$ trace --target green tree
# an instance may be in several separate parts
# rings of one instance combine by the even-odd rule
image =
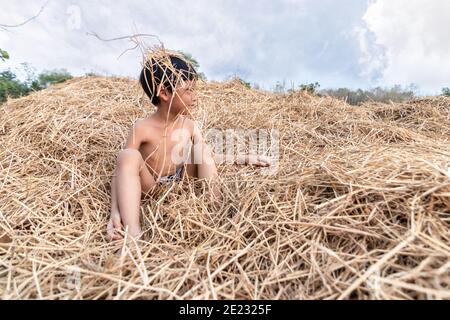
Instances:
[[[237,75],[232,78],[234,80],[236,80],[242,85],[248,89],[251,89],[251,83],[246,81],[238,76]]]
[[[5,50],[0,49],[0,59],[3,61],[7,60],[8,58],[9,60],[9,56],[8,52],[4,51]]]
[[[300,89],[301,91],[305,91],[311,94],[315,94],[318,89],[320,88],[320,84],[318,82],[314,82],[316,83],[304,84],[300,85]]]
[[[14,98],[18,98],[26,95],[30,92],[30,88],[24,83],[23,83],[17,79],[15,74],[8,70],[9,71],[4,71],[0,73],[0,104],[6,101],[8,97]]]
[[[448,87],[446,87],[442,89],[442,95],[445,96],[450,97],[450,88]]]
[[[49,85],[54,84],[61,83],[73,78],[71,74],[66,70],[64,69],[60,69],[62,70],[57,70],[45,71],[38,76],[37,81],[37,85],[38,85],[43,89],[48,87]]]
[[[72,76],[65,70],[56,70],[46,71],[36,76],[33,68],[26,63],[21,65],[26,75],[26,80],[21,82],[13,72],[9,70],[0,73],[0,104],[6,101],[8,97],[17,98],[25,96],[31,92],[41,90],[46,88],[52,84],[60,83],[72,78]]]
[[[85,73],[85,75],[83,76],[88,77],[97,77],[101,76],[99,74],[92,71],[91,72]]]
[[[199,72],[200,66],[197,60],[189,53],[184,52],[182,51],[178,51],[184,58],[184,59],[192,65],[197,72],[200,79],[205,80],[207,80],[206,76],[203,72]]]

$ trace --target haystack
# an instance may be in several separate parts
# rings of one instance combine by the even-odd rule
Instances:
[[[109,217],[110,183],[116,157],[132,123],[153,111],[134,79],[91,77],[75,79],[0,105],[0,299],[43,299],[449,299],[450,293],[450,100],[446,98],[428,98],[400,104],[371,104],[355,107],[334,99],[297,93],[283,95],[248,89],[236,82],[201,84],[195,117],[205,129],[276,129],[279,133],[279,165],[275,174],[268,175],[257,168],[227,164],[219,165],[225,199],[220,209],[214,209],[195,185],[184,182],[164,187],[156,197],[142,200],[142,218],[146,235],[137,243],[131,239],[109,243],[106,239],[106,224]]]

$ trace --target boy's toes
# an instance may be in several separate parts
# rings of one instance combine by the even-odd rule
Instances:
[[[107,229],[107,239],[108,241],[112,241],[114,237],[114,232],[115,234],[112,221],[111,220],[108,222]]]
[[[111,230],[113,231],[108,231],[107,236],[107,240],[110,241],[120,240],[124,238],[115,230]]]
[[[108,222],[107,229],[107,237],[108,241],[118,240],[122,238],[122,237],[119,233],[117,228],[116,228],[112,219]]]

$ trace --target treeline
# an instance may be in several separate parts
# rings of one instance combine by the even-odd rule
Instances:
[[[47,88],[51,84],[61,83],[72,78],[72,75],[64,69],[45,71],[37,75],[34,74],[28,65],[24,65],[24,70],[27,75],[26,80],[20,81],[16,74],[10,70],[0,72],[0,103],[5,102],[8,98],[17,98],[25,96],[33,92]]]
[[[286,86],[285,82],[278,82],[273,90],[277,93],[292,93],[298,91],[304,91],[310,94],[322,97],[325,96],[330,96],[345,101],[349,104],[354,105],[359,105],[371,101],[387,103],[391,102],[401,102],[409,100],[415,97],[415,92],[418,89],[413,85],[405,87],[398,85],[388,88],[379,87],[368,90],[358,89],[354,90],[346,88],[330,89],[324,89],[320,90],[321,85],[317,82],[313,83],[302,84],[295,88],[292,83],[290,89],[286,90]]]
[[[394,102],[402,102],[407,101],[412,99],[416,96],[415,92],[416,90],[415,86],[403,87],[399,85],[394,86],[385,88],[379,87],[369,90],[361,90],[363,89],[351,90],[346,88],[332,89],[321,90],[318,94],[322,95],[334,97],[345,101],[351,105],[360,105],[366,102],[381,102],[385,103]]]
[[[298,91],[305,91],[311,94],[319,96],[330,96],[345,101],[351,105],[360,105],[366,102],[380,102],[384,103],[397,102],[402,102],[410,100],[416,97],[417,88],[415,85],[411,85],[404,87],[400,85],[396,85],[392,87],[378,87],[368,90],[358,89],[354,90],[346,88],[330,89],[324,89],[320,90],[320,85],[318,82],[306,84],[303,84],[295,88],[286,89],[285,83],[278,82],[274,88],[274,92],[279,93],[292,93]],[[447,87],[442,89],[442,96],[446,96],[450,97],[450,88]]]

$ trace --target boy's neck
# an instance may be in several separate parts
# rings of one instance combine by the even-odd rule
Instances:
[[[167,124],[172,124],[178,119],[179,115],[180,114],[176,114],[169,112],[168,108],[163,106],[159,106],[154,114],[154,116],[155,116],[164,123],[167,122]]]

